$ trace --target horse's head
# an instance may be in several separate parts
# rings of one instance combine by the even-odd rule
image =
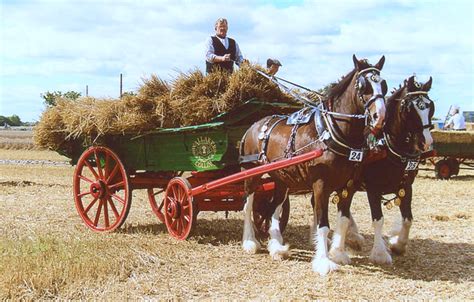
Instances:
[[[435,109],[435,104],[428,96],[428,92],[431,88],[432,82],[432,77],[424,84],[416,81],[415,76],[412,76],[406,80],[407,94],[404,104],[402,104],[402,111],[405,111],[407,116],[407,128],[419,134],[422,133],[419,145],[422,147],[422,150],[427,151],[433,143],[433,139],[430,132],[433,127],[432,124],[432,119]]]
[[[385,60],[383,55],[376,65],[371,65],[365,60],[358,60],[354,54],[353,56],[353,60],[356,72],[354,79],[358,97],[364,107],[365,111],[368,112],[370,120],[370,125],[377,132],[382,129],[383,124],[385,117],[385,96],[387,92],[387,83],[380,75],[380,71],[382,70]]]
[[[433,142],[433,139],[429,130],[433,128],[432,123],[432,118],[434,114],[435,106],[433,101],[429,99],[428,92],[431,88],[432,82],[432,77],[425,83],[420,83],[416,81],[415,76],[412,76],[404,81],[404,85],[389,98],[389,103],[394,102],[398,102],[392,104],[398,104],[399,123],[398,127],[403,131],[402,135],[406,135],[406,142],[413,144],[413,148],[417,151],[427,151]],[[392,108],[388,111],[392,112]],[[393,113],[389,113],[391,116]]]

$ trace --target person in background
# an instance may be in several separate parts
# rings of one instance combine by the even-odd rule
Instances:
[[[277,73],[279,69],[282,65],[279,60],[275,59],[273,59],[269,58],[268,60],[267,58],[267,72],[268,74],[273,76]]]
[[[465,120],[463,115],[461,114],[460,109],[458,106],[453,106],[451,109],[451,113],[450,111],[451,116],[444,126],[444,129],[450,129],[460,131],[466,130]]]
[[[239,66],[244,60],[238,44],[234,39],[227,37],[228,23],[225,18],[219,18],[215,23],[215,35],[208,38],[206,45],[207,49],[206,56],[206,73],[209,73],[219,67],[231,73],[233,72],[234,62]]]

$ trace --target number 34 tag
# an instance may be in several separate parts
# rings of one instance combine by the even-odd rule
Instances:
[[[352,161],[361,162],[363,158],[363,151],[361,150],[350,150],[349,159],[349,161]]]

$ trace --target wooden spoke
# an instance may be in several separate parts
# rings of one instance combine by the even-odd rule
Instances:
[[[113,197],[121,203],[125,205],[125,200],[115,194],[111,194],[112,198]]]
[[[114,203],[110,197],[107,197],[107,199],[114,214],[116,219],[118,219],[120,215],[119,214],[116,208]]]
[[[79,175],[78,177],[83,180],[90,183],[94,183],[95,182],[86,177],[82,175]]]
[[[106,180],[107,183],[112,179],[114,178],[116,174],[119,170],[120,166],[119,168],[119,165],[116,165],[113,169],[112,171]]]
[[[81,193],[76,196],[78,197],[82,197],[93,193],[89,192],[91,191],[86,191],[88,192]]]
[[[101,199],[99,202],[98,210],[97,208],[96,216],[94,222],[94,226],[98,227],[98,223],[99,221],[102,208],[102,204],[103,202]]]
[[[88,160],[85,160],[84,163],[90,170],[93,174],[96,179],[99,179],[99,175],[97,173],[91,165]]]
[[[101,164],[97,150],[94,150],[94,154],[96,165],[100,178],[100,179],[104,179],[103,170],[102,172]]]
[[[123,187],[125,183],[126,182],[123,181],[116,183],[108,186],[110,190],[115,190],[119,188],[123,188]]]
[[[104,216],[105,227],[108,228],[110,226],[108,212],[107,203],[108,203],[106,199],[104,200],[103,200]]]
[[[89,213],[88,212],[96,202],[98,199],[98,197],[94,198],[93,200],[89,205],[84,211],[85,214]]]

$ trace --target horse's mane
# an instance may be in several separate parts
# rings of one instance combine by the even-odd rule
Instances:
[[[338,83],[331,87],[328,93],[328,99],[334,100],[341,96],[346,89],[347,87],[350,83],[353,77],[357,70],[355,69],[354,69],[346,75],[342,77]]]
[[[386,120],[385,125],[390,125],[395,116],[394,114],[396,113],[398,101],[400,100],[402,92],[405,90],[406,86],[405,83],[403,86],[399,86],[399,88],[394,91],[391,96],[387,98],[386,115]]]
[[[328,99],[332,100],[336,100],[338,98],[345,92],[353,77],[358,71],[355,67],[354,69],[340,79],[338,83],[331,87],[328,93]],[[367,63],[368,62],[364,60],[360,62],[362,64],[361,68],[364,69],[371,67],[373,67],[371,65]]]

